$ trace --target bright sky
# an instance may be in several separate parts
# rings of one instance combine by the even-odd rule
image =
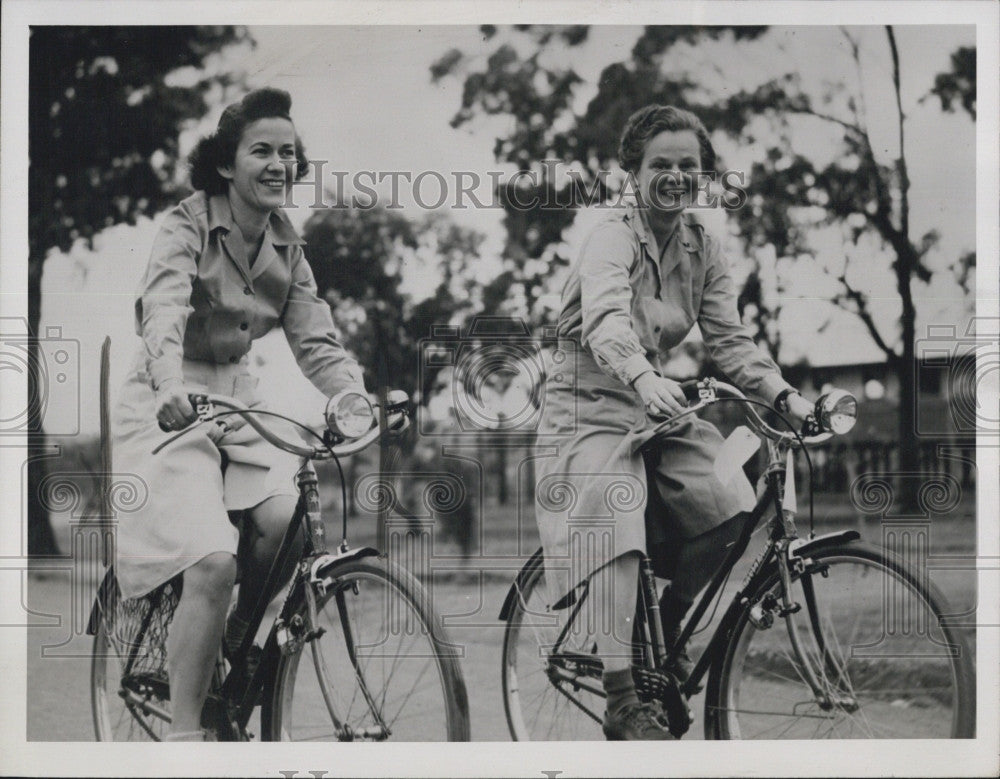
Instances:
[[[293,98],[293,116],[311,158],[328,160],[326,171],[399,171],[476,172],[485,180],[477,196],[489,201],[488,171],[503,169],[492,160],[493,140],[506,129],[505,119],[479,118],[455,131],[447,123],[460,105],[462,83],[453,77],[432,85],[428,67],[452,46],[481,59],[495,48],[496,40],[484,43],[476,27],[308,27],[253,27],[257,47],[234,58],[233,64],[246,68],[253,86],[269,84],[289,90]],[[942,233],[940,250],[929,259],[940,264],[975,245],[975,143],[973,123],[963,114],[943,115],[933,100],[918,104],[957,46],[975,42],[972,27],[898,28],[904,108],[908,119],[906,143],[912,181],[912,234],[915,239],[934,226]],[[132,297],[146,261],[156,225],[147,221],[135,228],[120,226],[103,235],[94,254],[78,248],[68,256],[55,256],[45,265],[43,324],[57,324],[82,342],[84,366],[93,361],[101,337],[110,332],[116,349],[112,385],[118,386],[136,343],[131,320]],[[708,90],[737,89],[788,69],[797,70],[806,85],[857,78],[842,34],[834,28],[809,27],[772,30],[770,47],[756,46],[735,52],[729,44],[708,44],[676,54],[678,67],[704,61],[698,72]],[[831,362],[882,359],[854,318],[839,317],[820,335],[816,330],[828,317],[830,286],[804,264],[777,269],[789,294],[783,313],[789,358],[820,355]],[[866,53],[861,75],[874,143],[887,160],[898,148],[889,78],[891,70],[882,27],[852,29]],[[581,112],[596,89],[595,81],[604,65],[626,58],[640,28],[606,25],[594,28],[588,42],[578,49],[552,51],[545,55],[572,64],[584,81],[577,94],[576,109]],[[889,332],[898,310],[885,263],[871,252],[851,278],[876,299],[876,315]],[[495,274],[503,237],[500,209],[448,210],[453,219],[487,234],[483,275]],[[939,286],[918,291],[923,321],[957,321],[962,307],[953,288]],[[832,146],[820,127],[803,127],[795,136],[796,147],[809,156],[820,157]],[[763,148],[719,143],[719,150],[729,167],[747,169]],[[816,243],[822,260],[835,263],[844,253],[840,235],[826,235]],[[437,285],[434,276],[416,267],[406,285],[418,297]],[[595,217],[584,213],[564,237],[570,254]],[[189,149],[197,135],[214,127],[221,105],[197,129],[182,136],[182,148]],[[308,217],[311,192],[304,188],[291,217],[299,226]],[[264,344],[268,360],[292,368],[286,346]],[[421,216],[403,186],[400,197],[408,215]],[[97,392],[84,392],[83,418],[96,421],[96,410],[85,407]],[[740,272],[737,241],[731,241],[735,267]],[[709,217],[718,229],[727,229],[717,213]]]

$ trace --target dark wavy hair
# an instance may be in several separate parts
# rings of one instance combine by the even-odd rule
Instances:
[[[651,104],[633,113],[627,121],[622,133],[618,156],[620,165],[628,172],[638,173],[646,147],[651,139],[663,131],[674,131],[691,130],[696,134],[700,148],[700,163],[702,171],[714,171],[716,164],[716,155],[707,130],[699,118],[692,112],[672,106]]]
[[[215,132],[200,140],[189,156],[189,164],[192,187],[209,195],[223,194],[227,192],[228,181],[218,173],[218,168],[231,166],[235,160],[235,154],[245,128],[251,123],[260,119],[276,117],[290,120],[291,96],[285,91],[273,88],[261,88],[247,93],[240,102],[229,105],[222,113]],[[309,163],[301,140],[296,132],[295,149],[297,159],[295,180],[301,180],[309,170]]]

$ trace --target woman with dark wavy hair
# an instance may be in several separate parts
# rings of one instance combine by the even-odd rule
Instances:
[[[650,439],[658,418],[677,414],[686,403],[678,383],[663,374],[670,352],[684,340],[696,323],[715,365],[737,383],[802,423],[813,407],[782,379],[778,366],[747,336],[738,316],[734,286],[718,240],[685,212],[695,191],[693,175],[715,170],[715,155],[708,132],[696,115],[671,106],[649,105],[630,116],[622,135],[618,159],[633,181],[638,201],[595,227],[586,239],[562,292],[558,337],[575,345],[575,361],[564,350],[549,355],[537,466],[536,515],[545,555],[546,577],[554,600],[587,578],[599,610],[610,608],[610,632],[598,632],[596,649],[603,662],[607,701],[603,729],[608,739],[669,739],[658,710],[640,704],[630,675],[632,618],[635,614],[639,551],[651,556],[657,576],[672,579],[659,604],[668,646],[677,641],[683,616],[724,558],[727,544],[739,534],[743,512],[753,506],[753,491],[743,474],[723,485],[712,467],[723,438],[715,427],[693,415],[683,422],[658,446],[658,455],[645,462],[639,447]],[[671,671],[683,681],[690,675],[691,663],[682,651]],[[646,495],[655,495],[663,509],[645,514]]]
[[[188,394],[201,391],[234,396],[250,405],[259,405],[247,358],[252,342],[280,325],[303,373],[328,397],[350,387],[364,391],[361,370],[338,341],[328,304],[317,297],[316,285],[299,237],[281,210],[292,183],[307,172],[308,163],[290,116],[291,96],[277,89],[258,89],[224,110],[215,133],[201,140],[190,157],[194,193],[168,213],[157,236],[135,306],[137,332],[143,339],[112,417],[113,452],[117,471],[138,474],[149,489],[146,501],[137,511],[123,515],[118,526],[116,574],[124,597],[138,597],[182,573],[182,595],[170,628],[167,648],[172,712],[170,740],[201,740],[200,716],[220,642],[228,656],[240,646],[253,608],[295,505],[297,458],[274,449],[240,421],[199,427],[153,456],[150,451],[170,435],[195,420]],[[238,543],[242,576],[236,606],[226,619],[235,579]],[[242,536],[230,519],[230,512],[243,526]]]

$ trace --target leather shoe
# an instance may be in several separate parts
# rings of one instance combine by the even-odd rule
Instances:
[[[651,704],[634,703],[625,705],[613,714],[606,711],[604,716],[603,731],[606,739],[611,741],[624,740],[673,740],[672,736],[658,718],[659,710]]]

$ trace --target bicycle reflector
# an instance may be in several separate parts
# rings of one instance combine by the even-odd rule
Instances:
[[[330,398],[327,404],[325,414],[327,425],[331,431],[347,438],[358,438],[370,430],[374,421],[374,410],[372,404],[365,395],[353,390],[345,390]]]
[[[857,400],[852,394],[844,390],[835,389],[820,396],[816,402],[815,415],[822,429],[832,432],[839,435],[849,432],[854,426],[857,420]]]

